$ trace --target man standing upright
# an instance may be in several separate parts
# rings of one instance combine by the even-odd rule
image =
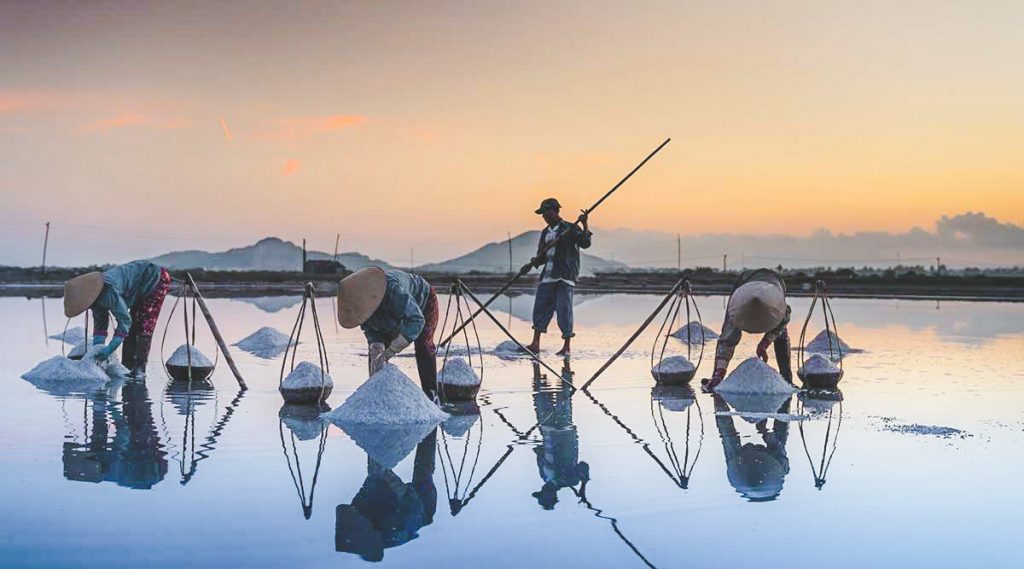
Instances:
[[[573,293],[580,267],[580,249],[590,248],[592,235],[588,226],[588,213],[584,210],[578,221],[582,227],[564,220],[560,214],[561,205],[556,198],[549,198],[542,201],[535,213],[543,216],[546,226],[541,233],[538,245],[538,254],[520,270],[524,274],[533,268],[543,266],[540,283],[537,290],[533,314],[534,337],[527,349],[535,353],[539,351],[541,334],[545,333],[553,315],[557,315],[557,323],[564,341],[563,346],[557,355],[569,356],[573,330]]]

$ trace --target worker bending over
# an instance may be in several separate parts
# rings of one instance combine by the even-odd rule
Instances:
[[[741,338],[743,332],[764,334],[756,349],[757,356],[764,361],[768,361],[767,348],[773,344],[779,371],[788,382],[792,383],[790,343],[787,327],[791,313],[785,297],[786,289],[782,277],[774,271],[766,268],[742,272],[733,286],[726,310],[725,318],[716,349],[715,368],[712,376],[704,386],[711,391],[724,379],[728,365]]]
[[[338,320],[345,329],[360,326],[369,344],[369,366],[371,375],[380,370],[387,361],[410,345],[414,343],[416,361],[422,390],[432,398],[436,390],[437,365],[434,335],[438,319],[438,306],[435,292],[426,280],[419,276],[397,270],[384,270],[378,267],[368,267],[353,273],[339,283],[338,300]]]
[[[92,272],[76,277],[64,285],[64,303],[65,315],[70,318],[80,315],[88,309],[92,310],[94,322],[93,346],[107,344],[97,352],[98,359],[106,359],[122,344],[122,362],[136,378],[145,376],[146,366],[152,343],[152,338],[164,300],[170,288],[171,278],[166,269],[147,261],[136,261],[101,272]],[[117,322],[112,341],[106,343],[111,314]]]
[[[543,216],[546,226],[541,233],[538,245],[538,254],[522,267],[521,275],[536,267],[543,267],[536,295],[533,313],[533,340],[526,348],[534,353],[539,352],[541,334],[545,333],[553,315],[557,314],[557,323],[563,337],[563,347],[556,355],[569,356],[573,330],[573,293],[580,268],[580,250],[591,247],[592,235],[588,226],[588,213],[584,210],[579,220],[583,228],[560,217],[561,204],[554,197],[542,201],[535,213]],[[545,252],[545,248],[557,240],[555,246]]]

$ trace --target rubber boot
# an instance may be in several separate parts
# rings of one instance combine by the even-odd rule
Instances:
[[[422,389],[429,398],[433,399],[437,389],[437,362],[436,353],[424,347],[417,343],[415,347],[415,353],[418,372]]]
[[[146,375],[146,368],[152,342],[152,336],[139,336],[135,346],[134,365],[132,369],[132,375],[139,378],[144,378]]]
[[[793,376],[791,366],[791,347],[788,332],[784,332],[774,341],[774,349],[779,371],[783,378],[792,385],[793,383]]]
[[[134,334],[129,334],[124,340],[121,346],[121,359],[122,363],[128,370],[132,370],[135,368],[136,360],[136,354],[138,335]]]

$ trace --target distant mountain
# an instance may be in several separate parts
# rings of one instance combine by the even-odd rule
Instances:
[[[509,241],[502,241],[488,244],[464,255],[439,263],[428,264],[417,267],[417,271],[459,273],[475,271],[481,272],[504,273],[509,271]],[[512,238],[512,262],[513,270],[517,270],[535,254],[540,236],[540,231],[530,231]],[[596,272],[627,270],[628,266],[622,263],[612,261],[583,252],[581,259],[581,275],[592,275]]]
[[[294,243],[274,237],[268,237],[248,246],[230,249],[222,252],[210,252],[195,250],[173,252],[149,259],[154,263],[173,269],[244,270],[300,271],[302,263],[302,248]],[[388,264],[359,253],[351,252],[338,254],[338,261],[350,270],[357,270],[369,266],[380,266],[384,268],[391,268]],[[308,259],[332,259],[332,255],[316,251],[308,251]]]

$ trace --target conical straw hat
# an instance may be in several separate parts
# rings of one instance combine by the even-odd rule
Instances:
[[[92,305],[101,293],[104,285],[102,272],[92,272],[73,278],[64,285],[64,310],[66,317],[70,318],[80,315]]]
[[[380,305],[384,297],[386,289],[386,274],[380,267],[370,267],[359,270],[340,281],[338,292],[338,321],[345,328],[354,328],[364,323]]]
[[[785,294],[781,287],[772,283],[757,281],[753,281],[742,285],[734,291],[730,298],[727,310],[728,317],[736,327],[745,332],[752,333],[763,333],[773,329],[781,323],[786,313]]]

